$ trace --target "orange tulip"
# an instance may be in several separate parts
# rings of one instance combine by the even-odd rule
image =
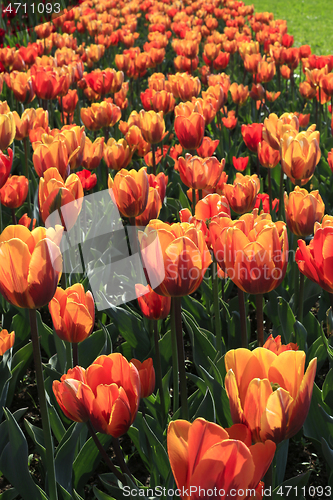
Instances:
[[[148,177],[144,168],[142,168],[138,171],[133,169],[129,171],[123,168],[116,175],[113,180],[109,174],[108,183],[109,190],[112,190],[111,195],[115,201],[121,214],[126,217],[136,217],[142,214],[147,206],[149,187]]]
[[[20,118],[18,114],[15,110],[13,113],[16,129],[15,140],[21,140],[29,136],[29,133],[32,127],[36,117],[36,110],[33,108],[29,108],[24,110]]]
[[[35,309],[46,305],[52,298],[56,290],[62,271],[62,259],[59,245],[63,230],[57,226],[55,230],[51,228],[47,230],[41,227],[37,228],[30,232],[24,225],[6,226],[0,237],[0,292],[6,300],[17,307]]]
[[[57,72],[53,70],[49,67],[45,68],[41,66],[36,66],[34,72],[32,72],[33,68],[31,68],[31,74],[33,91],[34,91],[38,98],[43,99],[50,100],[54,99],[59,95],[65,91],[65,95],[68,91],[70,81],[68,77],[64,74],[60,76]]]
[[[94,300],[90,291],[85,292],[82,284],[78,283],[64,290],[58,286],[55,293],[48,306],[52,319],[54,330],[61,339],[68,342],[77,343],[86,339],[91,333],[94,327],[95,311]]]
[[[236,82],[231,85],[229,89],[233,102],[237,105],[241,106],[245,104],[249,96],[248,86],[238,85]]]
[[[321,151],[319,145],[319,140],[320,136],[319,132],[314,130],[315,126],[313,124],[307,131],[298,133],[295,131],[291,130],[283,135],[280,145],[281,165],[284,172],[294,184],[300,180],[302,184],[306,184],[310,180],[321,157]]]
[[[293,192],[288,195],[286,192],[284,195],[284,199],[287,227],[296,235],[304,238],[313,234],[314,228],[314,224],[321,221],[324,215],[325,209],[324,203],[318,191],[313,191],[309,193],[306,189],[303,189],[298,186],[296,186]]]
[[[141,109],[140,114],[140,127],[144,140],[150,144],[156,144],[161,142],[164,136],[165,128],[165,124],[162,111],[157,113],[152,110],[147,112]]]
[[[139,360],[132,358],[131,362],[137,369],[139,374],[141,386],[141,397],[144,398],[148,397],[154,392],[155,386],[155,372],[152,358],[147,359],[141,363]]]
[[[160,211],[162,207],[162,201],[159,194],[158,190],[153,187],[149,187],[147,205],[143,213],[135,218],[135,224],[138,226],[146,226],[151,219],[157,219],[159,215]]]
[[[220,141],[217,139],[218,140],[213,140],[208,137],[204,137],[202,141],[201,146],[197,149],[197,153],[200,157],[205,158],[209,157],[213,155]]]
[[[149,285],[145,286],[141,284],[136,284],[135,287],[138,302],[141,310],[144,316],[149,319],[154,320],[165,319],[169,315],[171,306],[171,297],[165,297],[156,293]]]
[[[70,157],[65,142],[59,133],[51,142],[46,144],[40,141],[36,141],[33,146],[34,152],[32,157],[35,170],[38,176],[42,177],[47,170],[51,168],[56,168],[64,181],[68,176],[70,172],[70,165],[69,165],[71,158],[77,154],[78,150],[73,152]]]
[[[53,381],[53,391],[59,405],[66,416],[72,420],[79,422],[90,420],[96,430],[117,438],[126,433],[136,416],[140,399],[140,380],[137,368],[120,353],[114,353],[107,356],[99,356],[86,370],[80,366],[76,366],[61,377],[60,381]]]
[[[10,334],[6,329],[4,329],[0,331],[0,356],[3,356],[5,352],[12,348],[14,344],[15,340],[15,334],[13,330]]]
[[[16,127],[14,118],[13,113],[9,112],[4,114],[0,114],[0,150],[3,151],[11,145],[14,140],[16,132]]]
[[[25,201],[28,194],[29,187],[29,183],[28,179],[24,176],[20,176],[14,175],[15,176],[10,176],[4,185],[0,190],[0,203],[9,208],[14,209],[20,207]]]
[[[159,172],[156,176],[153,174],[148,174],[148,178],[149,184],[150,187],[154,187],[157,190],[162,201],[163,203],[166,194],[166,190],[168,183],[168,176],[166,176],[163,172]]]
[[[258,144],[258,150],[257,150],[259,162],[263,167],[271,169],[273,168],[279,163],[280,159],[280,155],[279,151],[272,149],[269,144],[263,140],[263,141]]]
[[[216,193],[206,195],[202,200],[198,201],[195,208],[195,214],[196,218],[204,221],[212,219],[215,216],[222,212],[226,214],[230,217],[230,209],[229,204],[226,197],[220,195]]]
[[[74,225],[81,210],[84,193],[79,177],[76,174],[72,174],[64,181],[56,168],[50,168],[44,172],[44,177],[40,179],[39,183],[38,198],[40,215],[44,223],[53,212],[52,222],[54,217],[58,222],[60,216],[59,211],[61,212],[61,221],[56,223],[61,224],[66,230],[70,230]],[[60,209],[70,202],[70,210],[63,210],[64,214]]]
[[[230,278],[240,289],[247,293],[261,294],[269,292],[279,286],[282,282],[286,273],[288,261],[288,244],[287,229],[284,223],[280,221],[273,223],[268,213],[258,217],[251,217],[251,214],[245,214],[249,216],[249,220],[244,219],[236,224],[226,220],[224,225],[214,244],[214,252],[216,259],[222,268],[224,267]]]
[[[152,220],[141,235],[140,241],[142,257],[149,276],[154,278],[155,282],[160,284],[155,289],[157,293],[165,296],[178,297],[193,293],[200,285],[207,269],[211,262],[211,257],[206,244],[203,234],[196,229],[194,225],[186,223],[177,223],[169,225],[166,223],[156,220]]]
[[[193,112],[187,117],[183,115],[178,115],[175,119],[174,126],[175,132],[180,143],[183,148],[190,150],[194,150],[200,147],[204,135],[205,125],[205,120],[202,114],[200,114],[197,112]]]
[[[180,157],[178,161],[178,168],[181,180],[188,187],[195,189],[206,189],[215,188],[219,180],[225,165],[225,158],[221,162],[215,157],[202,158],[198,156],[192,156],[187,153],[184,158]]]
[[[120,139],[117,143],[114,138],[110,138],[106,144],[104,148],[103,156],[108,168],[110,168],[117,171],[127,167],[132,158],[133,152],[126,139]]]
[[[59,138],[64,141],[66,146],[69,158],[70,169],[73,170],[81,166],[84,154],[85,140],[86,137],[83,126],[81,127],[73,125],[66,125],[59,131],[61,132],[54,137]]]
[[[279,335],[274,338],[271,334],[267,339],[263,346],[263,348],[269,349],[271,351],[278,355],[285,351],[292,350],[296,351],[299,349],[298,348],[297,344],[293,343],[283,344],[281,342],[281,336]]]
[[[13,161],[13,152],[11,148],[8,148],[8,156],[6,155],[1,151],[0,152],[0,189],[4,186],[7,181],[10,174]]]
[[[64,96],[62,98],[58,97],[58,100],[60,105],[62,104],[63,111],[69,115],[75,114],[74,113],[75,109],[77,105],[79,99],[78,98],[77,90],[75,89],[73,90],[69,89],[68,93]]]
[[[263,138],[262,134],[263,129],[263,125],[260,123],[252,123],[254,124],[247,125],[243,124],[241,128],[241,133],[244,141],[249,150],[257,154],[257,149],[259,142],[261,142]]]
[[[14,97],[18,101],[26,104],[31,102],[35,98],[35,93],[33,89],[32,80],[30,74],[22,71],[12,71],[11,73],[5,74],[5,80],[8,87],[13,91]]]
[[[263,140],[267,142],[273,150],[280,150],[280,142],[283,134],[289,130],[296,130],[298,133],[299,127],[299,121],[297,115],[293,113],[285,113],[279,118],[276,114],[272,113],[264,121],[264,126],[262,134]]]
[[[27,213],[26,213],[22,215],[18,222],[18,224],[22,225],[28,228],[29,230],[30,228],[34,229],[36,225],[36,221],[35,217],[32,221],[31,219],[32,218],[28,217]],[[31,223],[32,222],[32,225]]]
[[[283,352],[278,355],[268,349],[258,347],[253,352],[243,348],[228,351],[225,357],[225,364],[227,372],[225,380],[225,386],[229,399],[232,419],[234,423],[244,423],[250,428],[254,442],[271,440],[278,444],[285,439],[291,438],[302,428],[310,406],[314,380],[316,373],[317,359],[312,359],[305,373],[304,369],[306,356],[305,352],[290,350]]]
[[[264,475],[273,459],[276,447],[272,441],[268,440],[264,443],[251,444],[250,432],[245,425],[238,424],[226,429],[214,423],[209,422],[202,418],[197,418],[193,423],[183,420],[175,420],[169,424],[167,435],[167,448],[172,471],[177,485],[177,496],[181,496],[183,500],[199,500],[204,491],[207,498],[211,491],[215,499],[232,498],[243,500],[255,497],[261,499],[263,483],[259,482]],[[247,497],[245,492],[250,492]]]
[[[260,189],[260,180],[256,174],[250,176],[248,175],[244,176],[239,172],[237,172],[233,185],[227,184],[224,185],[224,193],[228,201],[231,208],[238,214],[244,214],[245,212],[249,212],[253,209],[256,199],[258,193]]]
[[[98,130],[104,127],[109,127],[113,126],[120,120],[121,116],[121,111],[119,107],[111,103],[106,101],[102,101],[101,103],[93,103],[91,107],[87,108],[81,108],[81,119],[83,123],[88,129],[93,131]]]
[[[85,143],[82,161],[82,166],[87,169],[92,170],[98,167],[103,156],[104,144],[104,137],[98,137],[93,143],[87,136],[85,139]]]
[[[311,280],[317,283],[325,290],[330,293],[333,293],[333,268],[331,262],[331,252],[333,241],[333,217],[325,215],[322,221],[322,224],[316,223],[314,227],[314,237],[308,246],[305,244],[304,240],[298,240],[298,248],[296,252],[296,261],[300,271]]]

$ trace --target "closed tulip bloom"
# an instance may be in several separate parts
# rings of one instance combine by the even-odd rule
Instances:
[[[296,186],[293,192],[288,195],[286,192],[284,195],[284,201],[287,225],[291,232],[292,232],[298,236],[304,238],[312,234],[314,230],[314,224],[321,221],[324,215],[325,209],[324,203],[318,191],[313,191],[309,193],[306,189],[303,189],[298,186]]]
[[[333,228],[333,217],[325,215],[322,221],[322,224],[316,223],[314,229],[314,236],[309,245],[305,244],[304,240],[298,240],[298,248],[296,252],[296,261],[300,270],[306,277],[320,285],[320,287],[330,293],[333,293],[333,269],[332,262]]]
[[[5,74],[5,80],[7,85],[13,92],[15,99],[20,102],[25,104],[29,103],[34,99],[35,95],[33,88],[32,80],[30,74],[22,71],[12,71],[11,73]]]
[[[249,212],[253,209],[256,199],[258,193],[260,189],[260,180],[256,174],[250,176],[248,175],[244,176],[239,172],[237,172],[233,185],[227,184],[224,185],[224,193],[227,199],[232,210],[238,214],[244,214],[245,212]]]
[[[83,190],[86,192],[90,191],[92,189],[96,186],[97,182],[97,178],[96,174],[92,174],[91,171],[85,169],[80,171],[76,174],[79,178],[81,182]]]
[[[70,172],[70,159],[78,152],[74,150],[71,156],[69,156],[65,141],[58,135],[51,143],[47,144],[37,141],[34,144],[33,162],[35,170],[38,176],[42,177],[48,169],[53,168],[57,169],[63,180],[66,180]]]
[[[159,215],[160,211],[162,207],[162,202],[158,190],[153,187],[149,187],[149,189],[147,205],[143,213],[135,218],[135,224],[138,226],[146,226],[151,219],[157,219]]]
[[[155,386],[155,372],[152,358],[147,359],[141,363],[139,360],[132,358],[131,362],[137,369],[139,374],[141,386],[141,398],[145,398],[150,396],[154,392]]]
[[[36,225],[36,221],[35,217],[32,221],[31,219],[32,218],[28,217],[27,213],[26,213],[22,215],[18,222],[18,224],[22,225],[28,228],[29,230],[30,228],[34,229]],[[32,225],[31,223],[32,222]]]
[[[33,124],[36,118],[36,110],[33,108],[29,108],[24,110],[20,118],[16,111],[13,112],[16,128],[15,140],[21,140],[29,136],[29,133],[33,126]]]
[[[180,157],[178,161],[178,168],[181,180],[188,187],[194,189],[206,189],[215,188],[224,169],[225,163],[225,158],[221,162],[215,157],[202,158],[198,156],[193,156],[187,153],[184,158]]]
[[[237,105],[241,106],[245,104],[249,96],[249,93],[248,86],[238,85],[236,82],[231,85],[229,89],[233,102]]]
[[[0,190],[0,200],[1,204],[11,209],[15,209],[21,206],[25,201],[28,194],[29,187],[29,183],[28,179],[24,176],[20,176],[14,175],[15,176],[10,176],[4,185]]]
[[[216,193],[212,193],[207,195],[202,199],[197,202],[195,209],[195,218],[206,221],[211,219],[217,215],[222,212],[226,214],[230,217],[230,209],[229,204],[227,198]]]
[[[284,133],[290,130],[296,130],[298,133],[299,127],[299,121],[297,115],[293,113],[285,113],[279,118],[276,114],[272,113],[264,121],[263,136],[263,140],[269,144],[272,149],[279,151],[280,149],[280,142],[282,137]]]
[[[328,156],[327,160],[330,168],[333,174],[333,147],[329,153],[328,152]]]
[[[61,211],[61,223],[66,230],[70,230],[74,225],[81,210],[84,193],[80,179],[76,174],[72,174],[64,181],[56,168],[51,168],[44,172],[44,177],[40,179],[39,183],[38,198],[40,216],[45,224],[50,215],[55,212],[53,217],[58,218]],[[70,210],[60,210],[70,202]]]
[[[165,128],[165,124],[162,111],[156,113],[154,110],[148,111],[140,110],[140,127],[144,140],[150,144],[156,144],[161,142],[164,136]]]
[[[272,440],[277,444],[284,440],[293,437],[302,427],[309,410],[317,364],[317,358],[311,360],[305,373],[304,372],[306,354],[302,351],[287,350],[278,355],[268,349],[258,347],[253,352],[243,348],[228,351],[225,357],[225,364],[227,372],[225,380],[225,386],[229,399],[232,419],[234,423],[244,423],[250,428],[254,442]]]
[[[78,366],[70,370],[61,377],[60,381],[53,381],[53,391],[59,405],[66,416],[72,420],[79,422],[90,420],[95,430],[117,438],[126,433],[136,416],[140,400],[140,380],[138,371],[135,366],[131,363],[120,353],[114,353],[107,356],[99,356],[86,370]]]
[[[262,136],[263,124],[259,123],[254,123],[250,125],[247,125],[243,124],[241,128],[241,133],[246,146],[247,146],[249,150],[255,153],[257,152],[258,143],[262,141]]]
[[[268,440],[264,443],[251,444],[251,434],[245,425],[239,424],[226,429],[214,423],[209,422],[202,418],[197,418],[193,423],[183,420],[175,420],[169,424],[167,435],[167,446],[170,463],[177,487],[183,500],[200,500],[199,491],[216,491],[215,499],[234,498],[238,500],[244,500],[251,498],[244,492],[257,490],[259,499],[262,486],[261,480],[273,459],[276,447],[272,441]]]
[[[163,204],[163,202],[166,194],[166,190],[168,183],[168,176],[163,173],[164,172],[160,172],[156,175],[152,174],[148,174],[148,179],[149,185],[150,187],[154,187],[158,191],[160,198]]]
[[[58,97],[59,104],[62,105],[63,111],[68,114],[70,115],[74,113],[76,107],[79,99],[78,98],[77,90],[75,89],[73,90],[69,89],[68,93],[64,96],[62,98]]]
[[[62,259],[59,245],[63,230],[58,226],[54,229],[47,230],[41,227],[37,228],[30,232],[24,225],[14,225],[6,227],[0,236],[0,292],[8,302],[18,307],[33,309],[39,308],[47,304],[52,298],[56,290],[62,271]]]
[[[0,356],[3,356],[4,353],[13,347],[15,340],[15,334],[13,330],[10,334],[6,329],[4,329],[0,331]]]
[[[137,217],[143,213],[147,205],[149,189],[149,184],[147,175],[145,169],[142,168],[138,171],[133,169],[129,171],[125,169],[120,170],[113,179],[109,175],[108,182],[108,187],[112,190],[112,194],[121,214],[126,217]]]
[[[73,125],[67,125],[62,128],[60,132],[56,137],[64,141],[68,152],[70,169],[73,170],[81,166],[84,154],[85,142],[86,135],[83,126],[81,127]]]
[[[133,151],[126,139],[120,139],[116,142],[114,138],[110,138],[106,144],[104,148],[103,156],[108,168],[115,170],[120,170],[127,167],[131,160],[132,159]]]
[[[174,129],[180,144],[184,149],[193,150],[199,148],[201,144],[204,135],[205,125],[205,120],[202,114],[196,113],[198,112],[194,112],[188,117],[181,115],[176,116],[174,124]]]
[[[141,235],[140,241],[142,257],[149,276],[153,278],[154,282],[159,284],[155,289],[157,293],[166,296],[171,296],[180,297],[193,293],[200,285],[207,269],[211,262],[211,257],[206,244],[203,233],[197,230],[193,224],[183,223],[177,223],[169,225],[158,220],[152,220]]]
[[[104,127],[114,126],[121,118],[121,111],[119,107],[111,103],[106,101],[102,101],[101,103],[94,103],[88,108],[81,108],[81,118],[83,123],[88,129],[93,131],[98,130]]]
[[[311,126],[307,131],[298,133],[295,131],[286,132],[282,137],[280,145],[281,165],[284,172],[294,184],[300,180],[302,184],[306,184],[310,180],[321,157],[321,152],[319,144],[320,135],[318,131],[314,131],[315,126]]]
[[[171,297],[165,297],[161,295],[156,293],[149,285],[145,286],[141,284],[136,284],[135,287],[137,298],[140,308],[144,316],[149,319],[154,320],[164,319],[170,314],[171,302]]]
[[[85,137],[85,142],[83,151],[82,162],[82,166],[87,169],[90,170],[96,169],[98,167],[103,156],[104,144],[104,137],[99,137],[93,142],[87,137]]]
[[[6,155],[1,151],[0,152],[0,188],[2,188],[5,184],[10,174],[13,161],[13,152],[11,148],[8,148],[8,156]]]
[[[282,344],[281,340],[281,336],[279,335],[274,338],[271,334],[267,339],[263,346],[263,348],[269,349],[271,351],[278,355],[285,351],[292,350],[296,351],[298,350],[298,346],[294,343]]]
[[[16,127],[14,118],[13,113],[9,112],[4,114],[0,114],[0,150],[3,151],[7,149],[11,145],[14,140],[16,132]]]
[[[269,144],[263,140],[263,141],[258,144],[258,151],[257,149],[259,161],[262,166],[266,168],[272,169],[273,168],[279,163],[280,159],[280,155],[279,151],[275,150],[269,146]]]
[[[55,331],[61,339],[68,342],[77,343],[86,339],[91,333],[94,327],[95,313],[94,299],[90,291],[85,292],[82,284],[78,283],[64,290],[58,286],[54,296],[48,305]]]
[[[200,157],[204,158],[211,157],[214,153],[220,141],[217,139],[218,140],[213,140],[208,137],[204,137],[202,141],[201,146],[197,149],[197,153]]]
[[[242,157],[236,158],[234,155],[232,159],[233,165],[236,170],[241,172],[245,170],[248,164],[249,159],[248,155],[247,157]]]

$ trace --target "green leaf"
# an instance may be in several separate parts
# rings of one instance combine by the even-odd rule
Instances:
[[[274,489],[273,493],[272,500],[281,500],[281,498],[285,498],[299,500],[302,493],[301,488],[306,486],[309,480],[311,474],[311,470],[308,470],[307,472],[294,477],[287,480],[280,485]],[[287,488],[287,486],[291,486],[291,489]]]
[[[7,398],[7,406],[10,406],[12,402],[17,388],[16,386],[18,381],[23,375],[26,371],[32,360],[32,356],[33,352],[32,343],[28,342],[26,345],[16,352],[14,356],[13,356],[11,368],[12,373],[12,377],[9,383]]]
[[[193,361],[198,368],[201,365],[208,369],[210,368],[208,358],[214,359],[216,355],[216,350],[215,348],[207,337],[207,335],[200,329],[198,325],[193,318],[186,310],[182,314],[185,326],[189,334],[191,341],[193,352]]]
[[[5,409],[4,411],[8,425],[9,441],[3,450],[0,459],[0,469],[9,482],[14,486],[24,500],[38,500],[43,498],[39,489],[32,479],[28,469],[28,447],[26,439],[22,431],[18,425],[15,419],[9,410]]]
[[[106,348],[107,340],[105,332],[102,329],[97,331],[92,334],[82,342],[79,343],[78,348],[79,362],[82,367],[86,368],[100,355],[104,353]]]
[[[0,424],[0,450],[3,450],[8,440],[8,421],[6,420]],[[26,412],[28,408],[23,408],[14,412],[13,415],[14,418],[17,422]]]
[[[204,380],[211,394],[215,407],[216,419],[217,423],[224,427],[228,427],[232,425],[232,421],[230,411],[229,399],[228,398],[225,389],[217,381],[214,376],[210,375],[205,369],[204,367],[200,366],[199,369]]]
[[[278,301],[278,313],[280,322],[282,329],[282,335],[283,341],[287,344],[292,341],[293,337],[295,334],[294,329],[294,325],[296,321],[293,313],[290,306],[286,300],[279,296]]]
[[[48,356],[49,359],[56,351],[55,344],[55,335],[52,329],[43,322],[39,311],[37,311],[37,319],[38,333],[40,337],[40,342],[42,347]]]
[[[191,205],[189,200],[187,196],[184,192],[180,183],[179,184],[179,194],[178,198],[180,202],[182,208],[188,208],[190,211],[191,209]]]
[[[326,440],[322,437],[321,439],[322,449],[323,454],[325,459],[327,463],[329,468],[333,471],[333,451],[329,446]]]
[[[275,471],[276,477],[275,484],[281,484],[283,481],[285,474],[288,456],[289,440],[290,439],[287,439],[278,444],[276,452],[274,459],[275,464],[276,462]]]
[[[333,408],[333,369],[331,368],[326,375],[325,378],[322,388],[322,397],[326,404]]]
[[[206,392],[193,418],[194,419],[201,417],[211,422],[216,422],[216,416],[215,407],[212,394],[211,393],[207,388]]]
[[[94,486],[93,489],[93,491],[97,500],[115,500],[114,497],[111,496],[99,490]]]
[[[27,431],[34,443],[35,443],[38,454],[40,455],[44,465],[45,470],[46,468],[47,463],[46,460],[46,451],[44,443],[44,437],[43,430],[35,426],[25,419],[24,422],[25,427]]]
[[[30,326],[28,314],[27,310],[24,309],[20,314],[17,314],[13,317],[9,331],[15,331],[15,341],[16,347],[26,343],[30,335]]]
[[[14,500],[19,494],[19,493],[15,488],[11,488],[7,490],[0,494],[0,500]]]
[[[322,393],[318,386],[314,382],[312,398],[309,411],[307,417],[303,426],[303,431],[305,436],[315,440],[320,443],[322,437],[327,438],[327,436],[332,435],[333,437],[333,423],[330,424],[324,416],[321,409],[329,415],[329,407],[323,402],[322,397]]]
[[[69,436],[67,432],[57,449],[55,460],[55,464],[56,480],[67,492],[71,493],[72,489],[72,483],[73,463],[75,455],[77,441],[79,437],[81,431],[84,424],[80,423],[75,423],[72,427]]]
[[[154,420],[148,416],[142,419],[143,428],[145,432],[151,447],[151,451],[153,454],[153,462],[156,466],[158,471],[165,482],[170,472],[170,466],[168,456],[164,447],[152,429],[154,425]]]
[[[320,337],[314,342],[308,350],[307,355],[307,365],[313,358],[317,357],[317,372],[320,370],[327,358],[327,350],[322,338]]]
[[[294,340],[298,346],[300,350],[307,352],[307,332],[303,325],[298,321],[296,321],[294,325],[295,338]]]

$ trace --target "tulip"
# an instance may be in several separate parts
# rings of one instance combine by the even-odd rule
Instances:
[[[14,97],[17,101],[21,102],[26,104],[31,102],[35,98],[35,93],[33,87],[31,76],[27,73],[20,71],[13,71],[10,73],[5,75],[5,79],[7,86],[13,91]]]
[[[203,234],[196,229],[194,225],[186,223],[177,223],[169,225],[166,223],[156,220],[151,220],[147,226],[140,239],[142,257],[149,276],[158,286],[154,287],[157,293],[165,296],[176,297],[180,297],[193,293],[200,285],[204,277],[206,271],[211,262],[211,258]]]
[[[72,90],[70,89],[66,95],[61,98],[59,96],[58,99],[59,103],[62,107],[63,112],[68,114],[69,115],[73,115],[79,99],[78,98],[77,90],[76,89]]]
[[[233,422],[246,424],[251,431],[253,442],[272,440],[277,444],[284,440],[293,437],[302,427],[309,410],[317,364],[317,358],[311,360],[305,373],[304,369],[306,356],[305,352],[290,350],[283,352],[278,355],[268,349],[258,347],[253,352],[246,349],[229,350],[225,356],[225,363],[227,374],[225,380],[225,386],[229,399],[231,415]]]
[[[201,146],[197,149],[197,153],[200,157],[204,158],[211,157],[214,153],[220,141],[217,139],[218,140],[213,140],[208,137],[204,137],[202,141]]]
[[[171,297],[165,297],[156,293],[149,285],[145,286],[140,284],[136,284],[135,287],[137,298],[140,308],[144,316],[149,319],[154,320],[165,319],[169,315],[171,306]]]
[[[32,226],[31,224],[31,219],[32,218],[28,217],[27,213],[26,213],[19,219],[18,224],[22,225],[28,228],[29,229],[32,227],[32,229],[35,229],[36,224],[36,220],[35,217],[32,221]]]
[[[333,147],[329,153],[328,152],[328,156],[327,160],[330,168],[333,174]]]
[[[283,344],[281,342],[281,336],[279,335],[274,338],[271,334],[267,339],[263,346],[263,348],[268,349],[278,355],[285,351],[292,350],[296,351],[299,349],[298,348],[297,344],[293,343]]]
[[[90,139],[86,136],[85,141],[84,151],[82,161],[82,166],[87,169],[92,170],[98,167],[103,156],[104,144],[104,137],[99,137],[92,143]]]
[[[273,223],[268,213],[258,217],[247,213],[249,221],[244,218],[235,223],[222,219],[223,225],[220,233],[213,228],[217,236],[214,246],[214,253],[217,261],[236,285],[246,293],[261,294],[266,293],[276,288],[283,280],[286,272],[288,260],[288,245],[287,230],[283,222]]]
[[[202,114],[197,113],[199,112],[194,112],[187,117],[182,115],[177,115],[175,119],[174,126],[175,132],[180,143],[183,148],[190,150],[194,150],[200,147],[204,134],[205,124],[205,120]]]
[[[271,209],[275,211],[276,212],[278,212],[279,204],[279,200],[276,198],[272,200],[272,206],[270,209],[270,205],[269,194],[265,193],[258,193],[254,209],[257,208],[259,209],[261,204],[262,210],[266,213],[270,213]]]
[[[95,313],[94,299],[90,291],[85,292],[82,284],[78,283],[64,290],[58,286],[54,296],[48,306],[52,319],[54,330],[61,339],[68,342],[76,343],[81,342],[87,338],[91,333],[94,327]]]
[[[121,111],[119,107],[113,104],[106,101],[102,101],[101,103],[93,103],[90,108],[81,108],[81,119],[83,123],[88,129],[93,131],[98,130],[104,127],[109,127],[113,126],[120,120],[121,116]]]
[[[111,191],[112,189],[112,194],[120,212],[123,216],[131,218],[132,217],[137,217],[143,213],[147,205],[149,189],[149,184],[147,175],[145,169],[142,168],[138,171],[132,170],[128,171],[125,169],[120,170],[113,179],[109,175],[108,182],[108,186]]]
[[[53,168],[57,169],[63,180],[67,178],[70,172],[70,160],[75,157],[79,150],[74,150],[72,154],[69,156],[65,141],[59,133],[50,143],[46,144],[37,140],[33,146],[34,152],[32,157],[35,170],[38,176],[42,177],[48,169]]]
[[[35,309],[46,305],[52,298],[56,290],[62,272],[62,259],[59,245],[63,231],[56,225],[56,230],[39,227],[31,231],[22,225],[6,226],[0,237],[0,291],[6,300],[17,307]]]
[[[13,152],[11,148],[8,148],[8,156],[6,156],[1,150],[0,153],[0,188],[2,188],[5,184],[10,174],[13,161]]]
[[[315,126],[311,126],[307,131],[298,133],[295,131],[286,132],[282,137],[280,146],[281,164],[284,172],[294,184],[298,181],[302,184],[306,184],[310,180],[321,157],[321,153],[319,145],[319,139],[320,135],[318,131],[314,131]]]
[[[80,179],[76,174],[71,174],[64,182],[56,168],[50,168],[44,172],[44,177],[40,178],[38,194],[38,199],[40,215],[45,224],[50,215],[54,213],[53,218],[47,223],[51,225],[54,216],[57,221],[60,215],[58,211],[61,211],[61,223],[66,230],[70,230],[74,225],[81,210],[84,193]],[[61,209],[70,202],[70,209]]]
[[[114,353],[107,356],[99,356],[86,370],[80,366],[76,366],[61,377],[60,381],[53,381],[53,391],[59,405],[66,416],[72,420],[79,422],[90,420],[96,430],[117,438],[126,433],[136,416],[140,399],[140,380],[137,368],[120,353]]]
[[[97,183],[97,178],[96,174],[92,174],[89,170],[84,170],[77,172],[77,176],[78,176],[81,182],[83,190],[85,191],[89,191],[95,187]]]
[[[308,191],[297,186],[296,186],[293,192],[289,194],[285,193],[284,200],[287,225],[291,232],[292,232],[298,236],[304,238],[313,234],[314,228],[314,224],[321,221],[324,215],[325,209],[324,203],[318,191],[313,191],[309,193]]]
[[[272,149],[276,150],[280,150],[280,142],[283,134],[289,130],[296,130],[298,133],[299,127],[299,121],[297,115],[292,113],[284,113],[279,119],[276,114],[272,113],[264,121],[263,136],[263,140],[269,144]]]
[[[258,192],[259,194],[260,187],[260,181],[256,174],[249,176],[250,175],[243,176],[241,173],[237,172],[233,185],[227,184],[224,185],[224,193],[228,201],[231,208],[238,214],[243,214],[252,210],[254,206]]]
[[[249,150],[255,153],[257,152],[258,143],[262,141],[262,133],[263,125],[259,123],[254,123],[250,125],[247,125],[243,124],[241,128],[241,133],[246,146],[247,146]]]
[[[33,107],[25,110],[20,118],[16,111],[13,112],[16,128],[15,140],[21,140],[28,136],[31,129],[36,118],[36,111]]]
[[[258,149],[257,151],[260,164],[264,167],[270,169],[274,168],[279,162],[280,160],[280,155],[279,151],[272,149],[269,144],[263,140],[263,141],[258,144]]]
[[[160,211],[162,207],[162,202],[158,190],[153,187],[149,187],[148,198],[146,207],[142,214],[135,218],[135,224],[138,226],[146,226],[151,219],[157,219],[159,215]]]
[[[152,110],[147,112],[141,109],[140,114],[140,127],[144,140],[150,144],[156,144],[162,141],[164,136],[165,128],[165,124],[162,110],[158,113]]]
[[[245,170],[248,164],[249,159],[248,155],[247,157],[242,157],[236,158],[234,155],[232,159],[233,165],[236,170],[241,172]]]
[[[139,360],[132,358],[131,362],[137,369],[139,374],[141,386],[141,397],[144,398],[148,397],[154,392],[155,386],[155,372],[152,358],[147,358],[142,364]]]
[[[333,240],[333,218],[327,215],[322,219],[322,224],[316,223],[314,227],[314,237],[308,246],[305,244],[304,240],[298,240],[298,247],[295,258],[301,273],[302,273],[311,280],[319,284],[321,288],[332,294],[333,292],[333,274],[332,270],[330,249],[332,248]]]
[[[10,176],[4,185],[0,190],[0,203],[9,208],[14,209],[20,207],[25,201],[28,194],[29,187],[29,183],[28,179],[24,176],[20,176],[14,175],[15,176]]]
[[[245,491],[250,491],[252,497],[257,489],[259,499],[262,486],[261,479],[268,469],[273,459],[276,447],[272,441],[268,440],[264,443],[257,443],[251,446],[251,439],[249,431],[245,425],[238,424],[226,429],[214,423],[209,422],[202,418],[197,418],[193,423],[183,420],[176,420],[170,423],[167,432],[167,446],[170,463],[177,487],[183,500],[196,500],[200,498],[199,488],[206,492],[215,491],[215,499],[232,498],[243,500]]]
[[[168,183],[168,176],[167,176],[162,172],[158,172],[160,173],[155,176],[154,174],[148,174],[148,179],[149,185],[150,187],[154,187],[158,192],[161,200],[163,203],[166,194],[166,190]]]
[[[201,158],[198,156],[192,156],[187,153],[184,158],[180,157],[178,161],[178,168],[181,180],[188,187],[195,189],[206,189],[215,188],[220,178],[225,165],[225,158],[220,163],[216,157]]]
[[[106,144],[104,148],[103,156],[108,168],[118,171],[127,167],[131,160],[132,159],[133,151],[126,139],[120,139],[117,143],[114,138],[110,138]]]
[[[237,105],[241,106],[245,104],[249,96],[248,86],[244,87],[242,84],[238,85],[237,83],[233,83],[230,87],[230,89],[229,89],[233,102]]]
[[[9,112],[4,114],[0,114],[0,151],[3,151],[9,147],[12,143],[15,137],[16,131],[15,119],[14,118],[13,113]]]
[[[7,351],[13,347],[15,340],[15,334],[13,330],[10,334],[6,329],[4,329],[0,331],[0,356],[3,356],[5,353]]]

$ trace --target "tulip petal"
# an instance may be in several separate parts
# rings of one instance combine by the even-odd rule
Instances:
[[[264,411],[262,415],[260,438],[264,441],[271,438],[276,444],[286,438],[286,431],[289,415],[290,407],[293,401],[293,399],[287,391],[280,387],[271,394],[267,401],[266,409]]]
[[[19,307],[34,307],[34,304],[27,292],[28,284],[28,273],[31,256],[27,245],[20,240],[15,238],[7,242],[0,243],[0,291],[6,300]]]
[[[257,443],[249,447],[252,457],[254,462],[255,468],[254,474],[252,480],[249,485],[249,488],[256,488],[261,479],[265,474],[274,457],[276,446],[274,442],[268,440],[263,443]]]
[[[269,396],[272,394],[272,390],[270,382],[266,379],[255,378],[249,383],[243,406],[244,415],[246,415],[247,424],[251,430],[253,439],[256,441],[260,440],[261,419],[262,415],[265,410]]]
[[[167,434],[167,444],[169,460],[174,477],[178,488],[187,487],[188,477],[188,462],[189,458],[188,443],[188,436],[191,426],[190,422],[183,420],[178,420],[170,422]]]

